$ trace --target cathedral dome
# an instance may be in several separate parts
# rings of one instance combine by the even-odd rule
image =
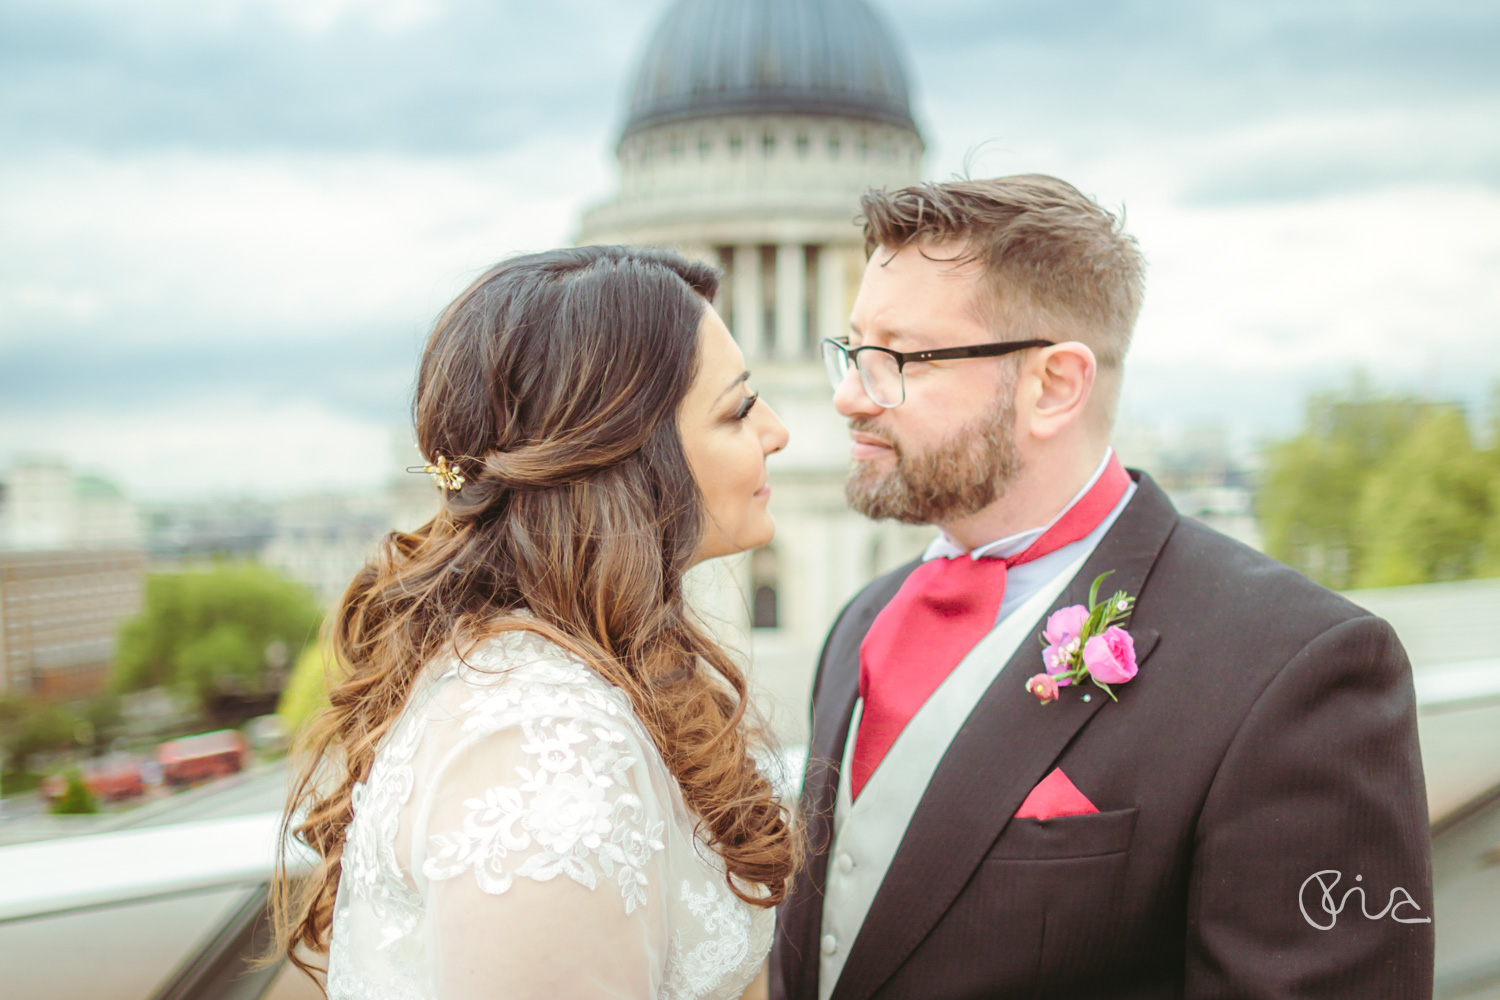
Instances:
[[[865,0],[679,0],[666,13],[649,41],[634,81],[624,134],[667,122],[728,114],[793,113],[860,118],[916,130],[910,111],[907,82],[898,51],[879,16]]]

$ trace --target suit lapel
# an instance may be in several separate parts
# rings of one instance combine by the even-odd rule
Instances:
[[[1027,641],[1016,651],[958,731],[931,780],[872,905],[833,994],[833,1000],[866,1000],[894,973],[946,912],[1032,788],[1040,781],[1076,734],[1110,699],[1096,688],[1087,703],[1074,690],[1045,707],[1024,689],[1026,678],[1043,670],[1040,645]],[[1159,553],[1175,525],[1177,514],[1159,488],[1144,474],[1140,474],[1137,493],[1048,614],[1063,607],[1086,602],[1091,581],[1106,569],[1114,571],[1101,587],[1106,594],[1118,589],[1139,597]],[[1134,629],[1138,659],[1142,664],[1157,643],[1155,631]],[[814,925],[807,959],[816,968],[816,929]],[[1033,629],[1040,631],[1045,615]]]

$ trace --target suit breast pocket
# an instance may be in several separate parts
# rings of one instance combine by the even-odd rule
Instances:
[[[1049,993],[1087,992],[1089,970],[1129,966],[1128,942],[1117,926],[1139,807],[1045,820],[1012,819],[946,917],[968,962],[979,965],[976,982],[983,981],[986,995],[1031,996],[1045,984]]]
[[[1125,853],[1129,850],[1139,811],[1138,806],[1123,810],[1059,817],[1043,820],[1028,818],[1013,819],[987,856],[986,861],[1038,861],[1078,859]]]

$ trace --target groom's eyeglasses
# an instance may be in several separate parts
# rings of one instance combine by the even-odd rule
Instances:
[[[1053,346],[1053,341],[1040,339],[996,343],[914,352],[900,352],[877,346],[849,347],[847,338],[824,338],[821,342],[823,360],[832,385],[836,391],[852,366],[858,370],[863,389],[872,401],[885,409],[900,406],[905,398],[903,370],[906,363],[996,357],[1035,347]]]

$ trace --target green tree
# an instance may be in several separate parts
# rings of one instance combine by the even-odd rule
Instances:
[[[1358,377],[1347,391],[1316,396],[1309,402],[1304,427],[1298,435],[1270,447],[1257,506],[1268,552],[1331,587],[1399,585],[1500,573],[1500,386],[1496,387],[1486,445],[1476,444],[1465,412],[1457,405],[1424,402],[1410,396],[1377,394]]]
[[[278,652],[297,654],[315,636],[323,614],[309,591],[263,567],[247,564],[148,576],[143,612],[122,627],[113,681],[117,690],[126,691],[168,684],[206,699],[216,693],[264,691],[280,682],[274,661]]]
[[[296,661],[287,684],[282,693],[277,710],[286,727],[286,732],[294,738],[328,703],[328,677],[331,655],[326,643],[309,643]]]
[[[50,811],[55,814],[90,814],[98,812],[98,806],[95,797],[88,787],[81,773],[75,769],[67,772],[65,790],[50,806]]]
[[[241,692],[256,689],[264,666],[266,644],[258,644],[244,625],[237,622],[220,621],[205,632],[179,645],[174,654],[175,679],[178,684],[203,699],[221,691]]]
[[[1485,450],[1481,453],[1480,460],[1487,485],[1489,517],[1481,539],[1477,576],[1500,576],[1500,380],[1491,387],[1488,405],[1488,424],[1485,435]]]
[[[120,698],[111,691],[73,705],[73,712],[79,723],[85,724],[92,737],[92,749],[97,753],[103,753],[115,738],[121,734],[124,728],[124,719]]]
[[[1377,396],[1363,377],[1357,377],[1348,391],[1315,395],[1307,405],[1304,428],[1297,436],[1270,447],[1257,507],[1268,553],[1333,588],[1347,588],[1360,573],[1365,540],[1359,535],[1355,521],[1370,469],[1393,451],[1419,421],[1425,405],[1411,396]]]
[[[25,774],[29,769],[31,758],[37,754],[64,748],[74,743],[78,720],[62,705],[50,702],[15,699],[0,700],[0,747],[4,750],[5,765],[10,772]]]
[[[1480,541],[1480,553],[1477,566],[1476,576],[1500,576],[1500,470],[1490,469],[1488,480],[1488,492],[1490,516]]]
[[[1490,514],[1491,502],[1487,460],[1475,447],[1463,412],[1451,407],[1433,407],[1391,453],[1370,472],[1355,518],[1355,532],[1363,541],[1364,555],[1355,581],[1358,586],[1376,587],[1470,578],[1480,569],[1482,539]]]

